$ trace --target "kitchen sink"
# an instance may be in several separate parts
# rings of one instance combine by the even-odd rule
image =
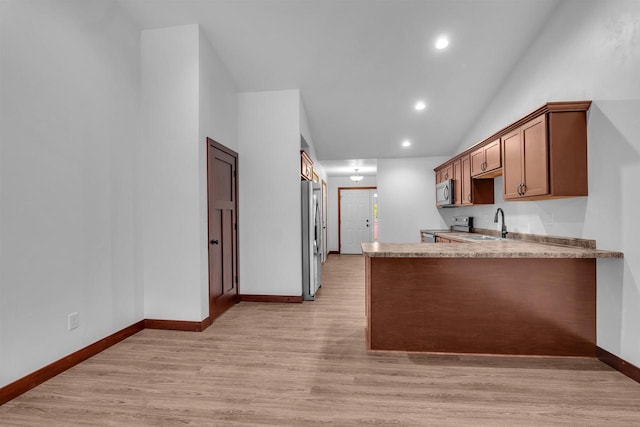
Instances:
[[[476,240],[485,241],[495,241],[506,240],[505,238],[501,238],[487,235],[472,235],[468,236],[465,236],[466,239]]]

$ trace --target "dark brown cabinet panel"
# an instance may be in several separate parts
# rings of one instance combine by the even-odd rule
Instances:
[[[461,170],[461,200],[460,205],[469,205],[490,204],[494,203],[494,179],[476,179],[472,178],[471,168],[472,164],[471,155],[464,155],[460,158]]]
[[[443,165],[439,168],[435,170],[435,174],[436,184],[437,184],[450,179],[454,179],[454,173],[453,162],[450,162],[445,165]]]
[[[443,175],[442,170],[438,170],[434,173],[436,173],[435,180],[437,185],[443,181]]]
[[[494,204],[494,184],[493,179],[473,179],[471,175],[471,158],[468,154],[459,157],[443,166],[435,171],[436,184],[448,179],[453,179],[454,204],[458,206],[467,206],[477,204]]]
[[[502,137],[502,142],[503,158],[504,162],[503,167],[503,195],[504,199],[511,199],[520,197],[520,190],[522,182],[522,147],[520,135],[520,128]]]
[[[588,195],[587,113],[592,101],[572,101],[568,102],[550,102],[514,122],[435,169],[437,183],[449,179],[461,180],[456,186],[456,205],[494,203],[493,188],[493,178],[503,175],[503,200],[537,200]],[[456,161],[460,161],[458,169],[454,168]]]
[[[505,200],[509,200],[546,195],[549,194],[548,151],[546,125],[546,115],[542,115],[523,125],[503,138],[503,156],[504,160],[503,175],[503,195]]]
[[[503,162],[503,196],[505,200],[534,200],[588,195],[587,159],[586,114],[583,110],[578,112],[551,112],[534,118],[502,138]]]
[[[502,165],[501,160],[501,151],[500,140],[499,138],[491,142],[483,145],[481,147],[470,153],[471,159],[471,176],[473,177],[483,175],[496,176],[495,172],[491,175],[490,173],[498,171],[498,174]]]
[[[452,162],[444,166],[442,173],[442,181],[445,181],[449,179],[454,179],[453,162]]]
[[[462,156],[461,160],[461,205],[469,205],[473,204],[472,184],[471,169],[471,165],[470,156]]]
[[[455,205],[461,205],[463,200],[462,193],[463,192],[462,187],[462,180],[463,182],[462,173],[462,164],[461,159],[457,159],[452,163],[453,165],[454,192],[453,197]]]
[[[521,129],[521,135],[523,154],[523,184],[521,188],[521,195],[527,197],[545,195],[549,193],[548,155],[546,125],[546,116],[544,115],[522,126]]]

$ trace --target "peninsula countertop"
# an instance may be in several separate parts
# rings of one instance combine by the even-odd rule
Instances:
[[[550,244],[519,240],[506,239],[506,240],[485,241],[462,243],[378,243],[361,243],[364,256],[375,257],[400,258],[623,258],[622,252]]]

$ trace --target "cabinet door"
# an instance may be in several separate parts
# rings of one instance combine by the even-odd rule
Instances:
[[[442,181],[444,181],[450,179],[454,179],[453,167],[453,163],[448,163],[442,170],[443,175],[442,177]]]
[[[474,176],[482,174],[484,172],[483,167],[485,160],[485,150],[483,146],[470,154],[470,159],[471,176]]]
[[[500,139],[498,139],[486,145],[484,149],[485,155],[485,171],[489,171],[497,169],[501,167],[501,154]]]
[[[454,191],[453,198],[454,204],[458,205],[462,204],[462,175],[461,160],[459,159],[453,162],[453,167]]]
[[[472,204],[473,200],[472,195],[472,186],[471,167],[471,163],[470,156],[464,156],[461,160],[461,200],[461,205],[467,205]]]
[[[443,175],[442,170],[439,170],[435,172],[435,180],[436,184],[438,184],[443,181]]]
[[[503,166],[503,195],[504,199],[517,199],[521,197],[519,192],[523,179],[522,149],[520,129],[516,129],[502,138]]]
[[[524,186],[522,189],[525,197],[534,196],[545,195],[549,193],[548,147],[547,145],[546,120],[546,115],[543,115],[527,123],[521,127],[521,135],[523,151],[523,180]]]

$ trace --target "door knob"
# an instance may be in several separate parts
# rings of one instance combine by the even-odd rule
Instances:
[[[215,245],[219,244],[219,242],[216,238],[216,240],[212,240],[211,239],[210,244]]]

